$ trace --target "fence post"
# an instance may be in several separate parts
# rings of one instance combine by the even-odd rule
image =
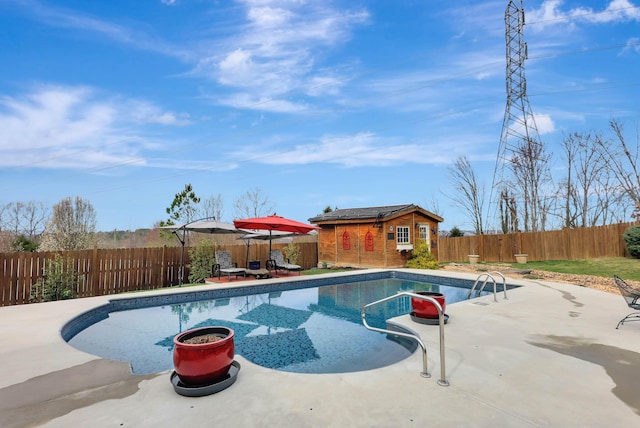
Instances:
[[[165,256],[166,248],[166,244],[164,244],[162,248],[161,258],[160,271],[162,287],[166,287],[166,261]]]

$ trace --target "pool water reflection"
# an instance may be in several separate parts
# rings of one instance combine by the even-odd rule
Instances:
[[[402,291],[437,291],[445,294],[448,304],[468,298],[468,289],[393,278],[258,294],[115,312],[110,313],[107,318],[88,327],[74,336],[68,343],[80,350],[106,358],[130,362],[134,374],[146,374],[172,369],[173,337],[184,330],[205,326],[221,325],[234,329],[236,352],[251,362],[268,368],[299,373],[335,373],[367,370],[395,363],[409,356],[416,348],[416,343],[410,340],[387,337],[387,335],[365,329],[361,322],[360,311],[364,305]],[[367,314],[367,321],[373,326],[385,328],[385,320],[411,311],[410,297],[402,297],[374,307]]]

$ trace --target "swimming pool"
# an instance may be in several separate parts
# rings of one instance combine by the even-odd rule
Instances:
[[[108,304],[75,318],[63,328],[63,337],[73,346],[83,351],[109,359],[128,361],[136,374],[146,374],[172,369],[172,337],[185,330],[208,325],[224,325],[235,330],[236,352],[248,360],[268,368],[299,373],[334,373],[366,370],[392,364],[408,357],[417,347],[413,341],[366,330],[360,321],[360,309],[366,304],[401,291],[439,291],[447,296],[447,304],[466,299],[472,282],[453,278],[446,278],[392,271],[373,274],[343,276],[332,279],[309,279],[270,284],[267,291],[263,285],[137,298],[115,299]],[[367,315],[368,323],[378,327],[385,327],[387,319],[410,312],[410,299],[402,297],[380,305]]]

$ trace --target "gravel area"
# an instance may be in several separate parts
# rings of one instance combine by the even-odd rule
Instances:
[[[495,270],[501,272],[505,277],[523,279],[536,279],[578,285],[611,293],[618,294],[619,292],[612,278],[608,278],[588,275],[584,275],[560,273],[528,269],[525,263],[521,268],[515,268],[511,265],[491,264],[482,264],[474,265],[466,264],[450,263],[443,266],[445,270],[464,272],[477,273],[487,272]]]

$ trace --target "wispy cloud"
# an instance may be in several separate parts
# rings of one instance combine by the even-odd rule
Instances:
[[[155,125],[184,125],[189,123],[187,116],[163,110],[146,101],[127,99],[117,96],[106,96],[89,87],[41,86],[19,96],[0,96],[0,164],[6,167],[25,166],[60,168],[90,168],[124,162],[131,164],[145,164],[145,160],[138,157],[143,150],[162,148],[157,142],[143,134],[144,127]]]
[[[271,142],[275,149],[268,144],[264,145],[246,147],[232,154],[233,158],[268,164],[279,165],[334,164],[350,168],[355,167],[378,166],[396,166],[408,164],[444,164],[450,161],[455,154],[450,145],[450,141],[433,143],[422,141],[414,143],[403,143],[394,138],[383,137],[370,132],[363,132],[351,135],[327,135],[322,137],[316,142],[289,147],[285,140],[293,139],[293,137],[279,137],[277,142]],[[464,151],[464,147],[458,142],[459,150]],[[288,146],[285,151],[276,147]]]
[[[326,53],[325,49],[348,40],[354,27],[365,24],[370,17],[366,10],[349,11],[332,9],[323,2],[304,2],[281,0],[244,0],[244,21],[226,39],[222,45],[227,47],[224,52],[202,58],[192,73],[214,79],[218,84],[236,91],[234,95],[220,99],[221,104],[260,110],[296,112],[307,110],[308,106],[305,102],[274,100],[294,90],[301,94],[317,95],[319,88],[327,89],[331,82],[340,82],[340,77],[331,72],[318,71],[318,64]],[[339,86],[334,86],[331,91],[336,92]],[[325,94],[333,92],[325,90]]]
[[[596,24],[621,22],[640,21],[640,10],[639,5],[627,0],[612,0],[603,10],[597,10],[590,7],[579,7],[566,10],[562,10],[564,0],[545,0],[538,9],[527,11],[527,20],[528,24],[532,24],[536,31],[541,31],[547,27],[560,25],[566,28],[567,25],[572,26],[579,22]]]
[[[187,50],[153,37],[143,31],[136,30],[130,27],[107,21],[95,17],[89,14],[82,13],[75,10],[57,6],[52,6],[36,0],[17,0],[13,6],[19,6],[24,14],[51,27],[80,31],[102,37],[143,50],[151,51],[186,60],[191,57],[191,53]]]

